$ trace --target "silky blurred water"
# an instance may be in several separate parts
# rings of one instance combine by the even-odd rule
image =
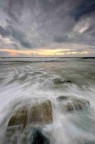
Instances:
[[[54,59],[53,58],[49,60],[43,59],[42,61],[38,59],[33,61],[34,60],[29,60],[23,61],[16,59],[10,59],[12,60],[8,59],[2,59],[0,62],[0,136],[1,142],[3,138],[4,140],[4,134],[6,130],[9,119],[14,106],[21,101],[29,100],[32,104],[32,102],[34,98],[39,98],[40,100],[45,99],[50,99],[52,103],[53,111],[53,123],[49,125],[44,126],[43,129],[45,131],[49,134],[51,142],[51,144],[95,144],[95,59],[84,59],[78,58],[68,59],[64,58]],[[58,101],[57,102],[57,97],[62,96],[60,95],[66,96],[82,98],[89,100],[90,104],[90,109],[73,113],[63,113],[61,109],[60,110],[60,105]],[[65,81],[64,83],[56,83],[55,79]]]

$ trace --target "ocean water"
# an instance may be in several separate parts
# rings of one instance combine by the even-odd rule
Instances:
[[[46,99],[50,99],[52,105],[53,123],[50,124],[43,127],[42,128],[48,135],[51,144],[95,144],[95,59],[67,58],[47,58],[49,59],[41,58],[14,58],[2,58],[0,61],[0,144],[2,144],[5,137],[4,133],[5,134],[10,117],[14,106],[21,101],[28,101],[28,99],[32,103],[35,98],[37,98],[41,100]],[[90,102],[90,108],[86,110],[82,111],[78,111],[70,113],[65,113],[61,110],[60,105],[57,99],[60,96],[66,96],[80,98],[84,98]],[[55,80],[60,80],[65,82],[60,83]]]

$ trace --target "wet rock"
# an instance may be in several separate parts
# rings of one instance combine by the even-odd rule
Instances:
[[[71,97],[65,96],[60,96],[56,99],[59,101],[67,100]]]
[[[65,81],[60,78],[56,78],[53,80],[54,84],[60,84],[65,83],[63,82]]]
[[[74,99],[70,101],[68,101],[65,105],[64,103],[64,107],[65,111],[70,111],[79,110],[83,110],[88,108],[90,104],[89,101],[88,101],[84,99]]]
[[[8,127],[13,126],[21,125],[23,128],[26,127],[27,124],[47,124],[52,123],[53,119],[52,114],[52,109],[51,102],[50,100],[46,100],[46,101],[38,103],[37,101],[37,103],[32,105],[31,107],[30,105],[30,109],[26,106],[19,107],[19,108],[15,110],[12,116],[9,121],[8,126]]]
[[[63,110],[67,112],[70,112],[78,110],[85,110],[89,108],[90,106],[90,102],[87,100],[83,98],[70,97],[66,96],[61,96],[57,98],[58,100],[61,104],[60,104]]]
[[[38,129],[34,129],[34,130],[31,137],[30,138],[30,144],[50,144],[50,140],[42,134],[40,130]]]
[[[72,83],[72,81],[70,80],[63,80],[60,78],[56,78],[52,81],[54,81],[54,84],[59,84],[68,83]]]
[[[21,125],[24,127],[26,126],[27,122],[28,111],[26,106],[23,106],[21,107],[14,111],[14,112],[10,120],[9,121],[8,126],[12,126]]]
[[[50,100],[46,100],[48,101],[45,101],[41,103],[39,103],[31,107],[29,115],[29,123],[37,123],[40,124],[38,123],[43,124],[48,124],[53,122],[52,111],[51,101]]]
[[[70,80],[64,80],[64,83],[72,83],[72,81]]]
[[[52,107],[51,102],[50,100],[46,100],[42,102],[37,102],[31,106],[31,105],[19,107],[17,107],[13,113],[13,114],[9,121],[5,136],[5,144],[9,143],[7,144],[15,144],[19,143],[24,144],[28,143],[29,139],[31,139],[31,143],[30,141],[29,144],[49,144],[49,143],[48,139],[43,136],[40,131],[37,130],[33,133],[32,140],[31,137],[29,138],[30,135],[32,130],[28,130],[27,132],[27,127],[36,126],[38,126],[38,124],[42,125],[45,124],[49,124],[53,122],[52,111]]]

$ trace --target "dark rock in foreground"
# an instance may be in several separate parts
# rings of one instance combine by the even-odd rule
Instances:
[[[30,144],[50,144],[50,143],[49,139],[44,136],[41,132],[40,130],[36,129],[34,129],[34,130],[31,137],[30,142]]]
[[[28,110],[26,106],[23,106],[21,107],[15,111],[14,112],[8,124],[8,126],[12,126],[21,125],[24,127],[26,126],[27,122]]]
[[[25,130],[21,130],[21,127],[17,126],[18,127],[12,127],[8,129],[7,128],[5,139],[4,144],[50,144],[50,140],[44,135],[40,129],[31,127],[25,128]]]
[[[5,144],[18,144],[16,143],[25,144],[48,144],[50,143],[48,139],[40,132],[40,130],[32,128],[30,127],[33,126],[33,127],[36,126],[36,128],[39,124],[41,126],[45,124],[49,124],[53,122],[52,112],[52,108],[51,101],[49,100],[44,100],[46,101],[40,102],[36,101],[36,103],[31,105],[31,104],[18,107],[18,105],[15,109],[9,121],[5,136]]]
[[[45,133],[41,130],[43,129],[35,128],[31,127],[33,128],[29,127],[31,128],[26,129],[23,133],[20,140],[20,144],[50,144],[50,140],[45,136],[46,135],[42,133]]]
[[[60,103],[61,106],[64,111],[69,112],[79,110],[85,110],[89,108],[90,106],[90,102],[87,100],[83,98],[70,97],[66,96],[61,96],[57,98]]]
[[[26,107],[28,106],[23,106],[15,110],[12,116],[9,121],[8,126],[12,126],[21,125],[24,127],[26,127],[27,124],[47,124],[52,123],[53,119],[52,114],[52,109],[51,102],[50,100],[46,100],[46,101],[39,103],[38,102],[35,104],[29,107],[31,108]]]

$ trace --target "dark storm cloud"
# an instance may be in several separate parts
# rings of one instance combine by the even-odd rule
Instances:
[[[23,47],[28,48],[32,48],[32,44],[31,46],[30,42],[27,41],[25,36],[24,33],[20,32],[20,31],[9,26],[9,27],[4,28],[0,26],[0,35],[2,35],[4,37],[10,37],[10,38],[15,40],[20,43]]]
[[[82,16],[87,15],[93,12],[94,10],[95,12],[95,0],[83,0],[80,5],[75,8],[72,12],[72,16],[74,16],[75,20],[79,20]]]
[[[0,0],[0,2],[2,1],[2,14],[0,18],[1,20],[2,18],[2,23],[0,20],[0,35],[3,37],[7,37],[11,39],[12,40],[12,44],[14,48],[25,48],[31,48],[48,47],[52,44],[56,46],[57,43],[63,45],[61,44],[68,43],[81,43],[86,44],[95,45],[94,31],[95,27],[94,20],[95,0],[7,0]],[[4,22],[5,26],[3,28],[3,24]],[[4,40],[3,43],[4,45]]]
[[[15,29],[11,27],[10,30],[11,28],[11,35],[15,40],[19,41],[22,46],[28,48],[32,48],[32,44],[31,46],[30,41],[29,43],[24,33],[19,31],[20,30]]]
[[[7,4],[5,9],[6,13],[10,16],[9,17],[17,21],[18,20],[18,16],[20,16],[22,11],[23,4],[24,0],[7,0]]]
[[[20,28],[20,23],[23,28],[24,32],[25,31],[24,27],[30,29],[30,27],[34,27],[33,26],[36,22],[37,26],[36,31],[41,34],[39,35],[47,38],[47,39],[50,38],[52,39],[55,35],[55,38],[57,34],[62,35],[62,33],[66,32],[71,30],[75,23],[73,19],[69,17],[69,11],[72,10],[73,7],[77,5],[77,2],[75,2],[71,0],[8,0],[7,7],[6,6],[6,11],[9,17],[9,20],[10,24],[19,26]],[[21,18],[25,16],[25,18],[26,19],[22,20],[24,18]],[[78,1],[80,0],[76,0]]]

